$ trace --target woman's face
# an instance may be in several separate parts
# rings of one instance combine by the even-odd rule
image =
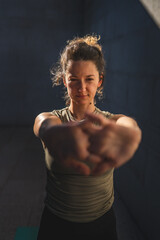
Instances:
[[[82,61],[84,60],[76,61],[70,60],[68,63],[65,77],[64,78],[64,84],[67,88],[68,94],[71,100],[71,102],[78,104],[87,104],[94,103],[94,98],[98,87],[100,87],[102,82],[99,78],[99,73],[94,62],[90,61]]]

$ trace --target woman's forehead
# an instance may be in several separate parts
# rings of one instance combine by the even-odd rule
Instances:
[[[93,61],[85,61],[81,60],[77,61],[69,60],[68,63],[66,71],[68,74],[75,75],[80,73],[84,73],[86,75],[96,75],[98,72],[96,66]]]

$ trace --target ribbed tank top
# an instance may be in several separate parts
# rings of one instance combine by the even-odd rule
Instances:
[[[47,169],[47,176],[46,193],[45,204],[53,213],[59,217],[69,221],[76,222],[82,222],[80,223],[89,222],[95,220],[105,214],[111,207],[113,203],[114,199],[113,176],[114,169],[113,168],[107,171],[103,174],[99,176],[91,176],[93,175],[86,176],[78,174],[72,170],[66,169],[57,164],[48,152],[48,150],[44,147],[45,154],[45,158]],[[63,124],[69,121],[75,121],[75,120],[68,107],[58,110],[52,111],[52,114],[60,118]],[[95,109],[94,114],[103,114],[105,117],[110,118],[114,115],[110,113],[96,108]]]

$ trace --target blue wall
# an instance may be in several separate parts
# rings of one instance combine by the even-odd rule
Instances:
[[[82,32],[83,14],[83,1],[61,0],[0,0],[0,56],[0,70],[1,74],[0,79],[0,107],[1,111],[0,124],[27,125],[33,124],[34,119],[37,114],[44,111],[50,111],[56,107],[54,106],[61,107],[63,103],[61,96],[64,96],[58,88],[52,88],[49,70],[52,65],[56,63],[60,52],[68,39],[71,39]]]
[[[115,186],[126,205],[133,218],[146,239],[155,240],[159,240],[160,206],[160,141],[160,85],[160,31],[139,1],[132,0],[110,1],[100,0],[96,1],[87,0],[85,3],[85,33],[94,32],[101,35],[101,42],[104,48],[105,56],[107,63],[107,72],[105,88],[105,98],[100,106],[114,113],[123,113],[135,118],[141,127],[143,134],[142,142],[139,149],[131,161],[126,164],[115,171]]]

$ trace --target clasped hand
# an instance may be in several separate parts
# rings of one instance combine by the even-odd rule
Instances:
[[[85,175],[99,175],[104,173],[111,168],[115,168],[119,167],[128,161],[134,154],[140,142],[139,129],[117,125],[115,121],[107,119],[101,115],[96,114],[88,114],[85,120],[81,122],[71,122],[52,127],[46,140],[45,144],[51,156],[53,156],[56,161],[65,167],[73,169],[79,173]]]

